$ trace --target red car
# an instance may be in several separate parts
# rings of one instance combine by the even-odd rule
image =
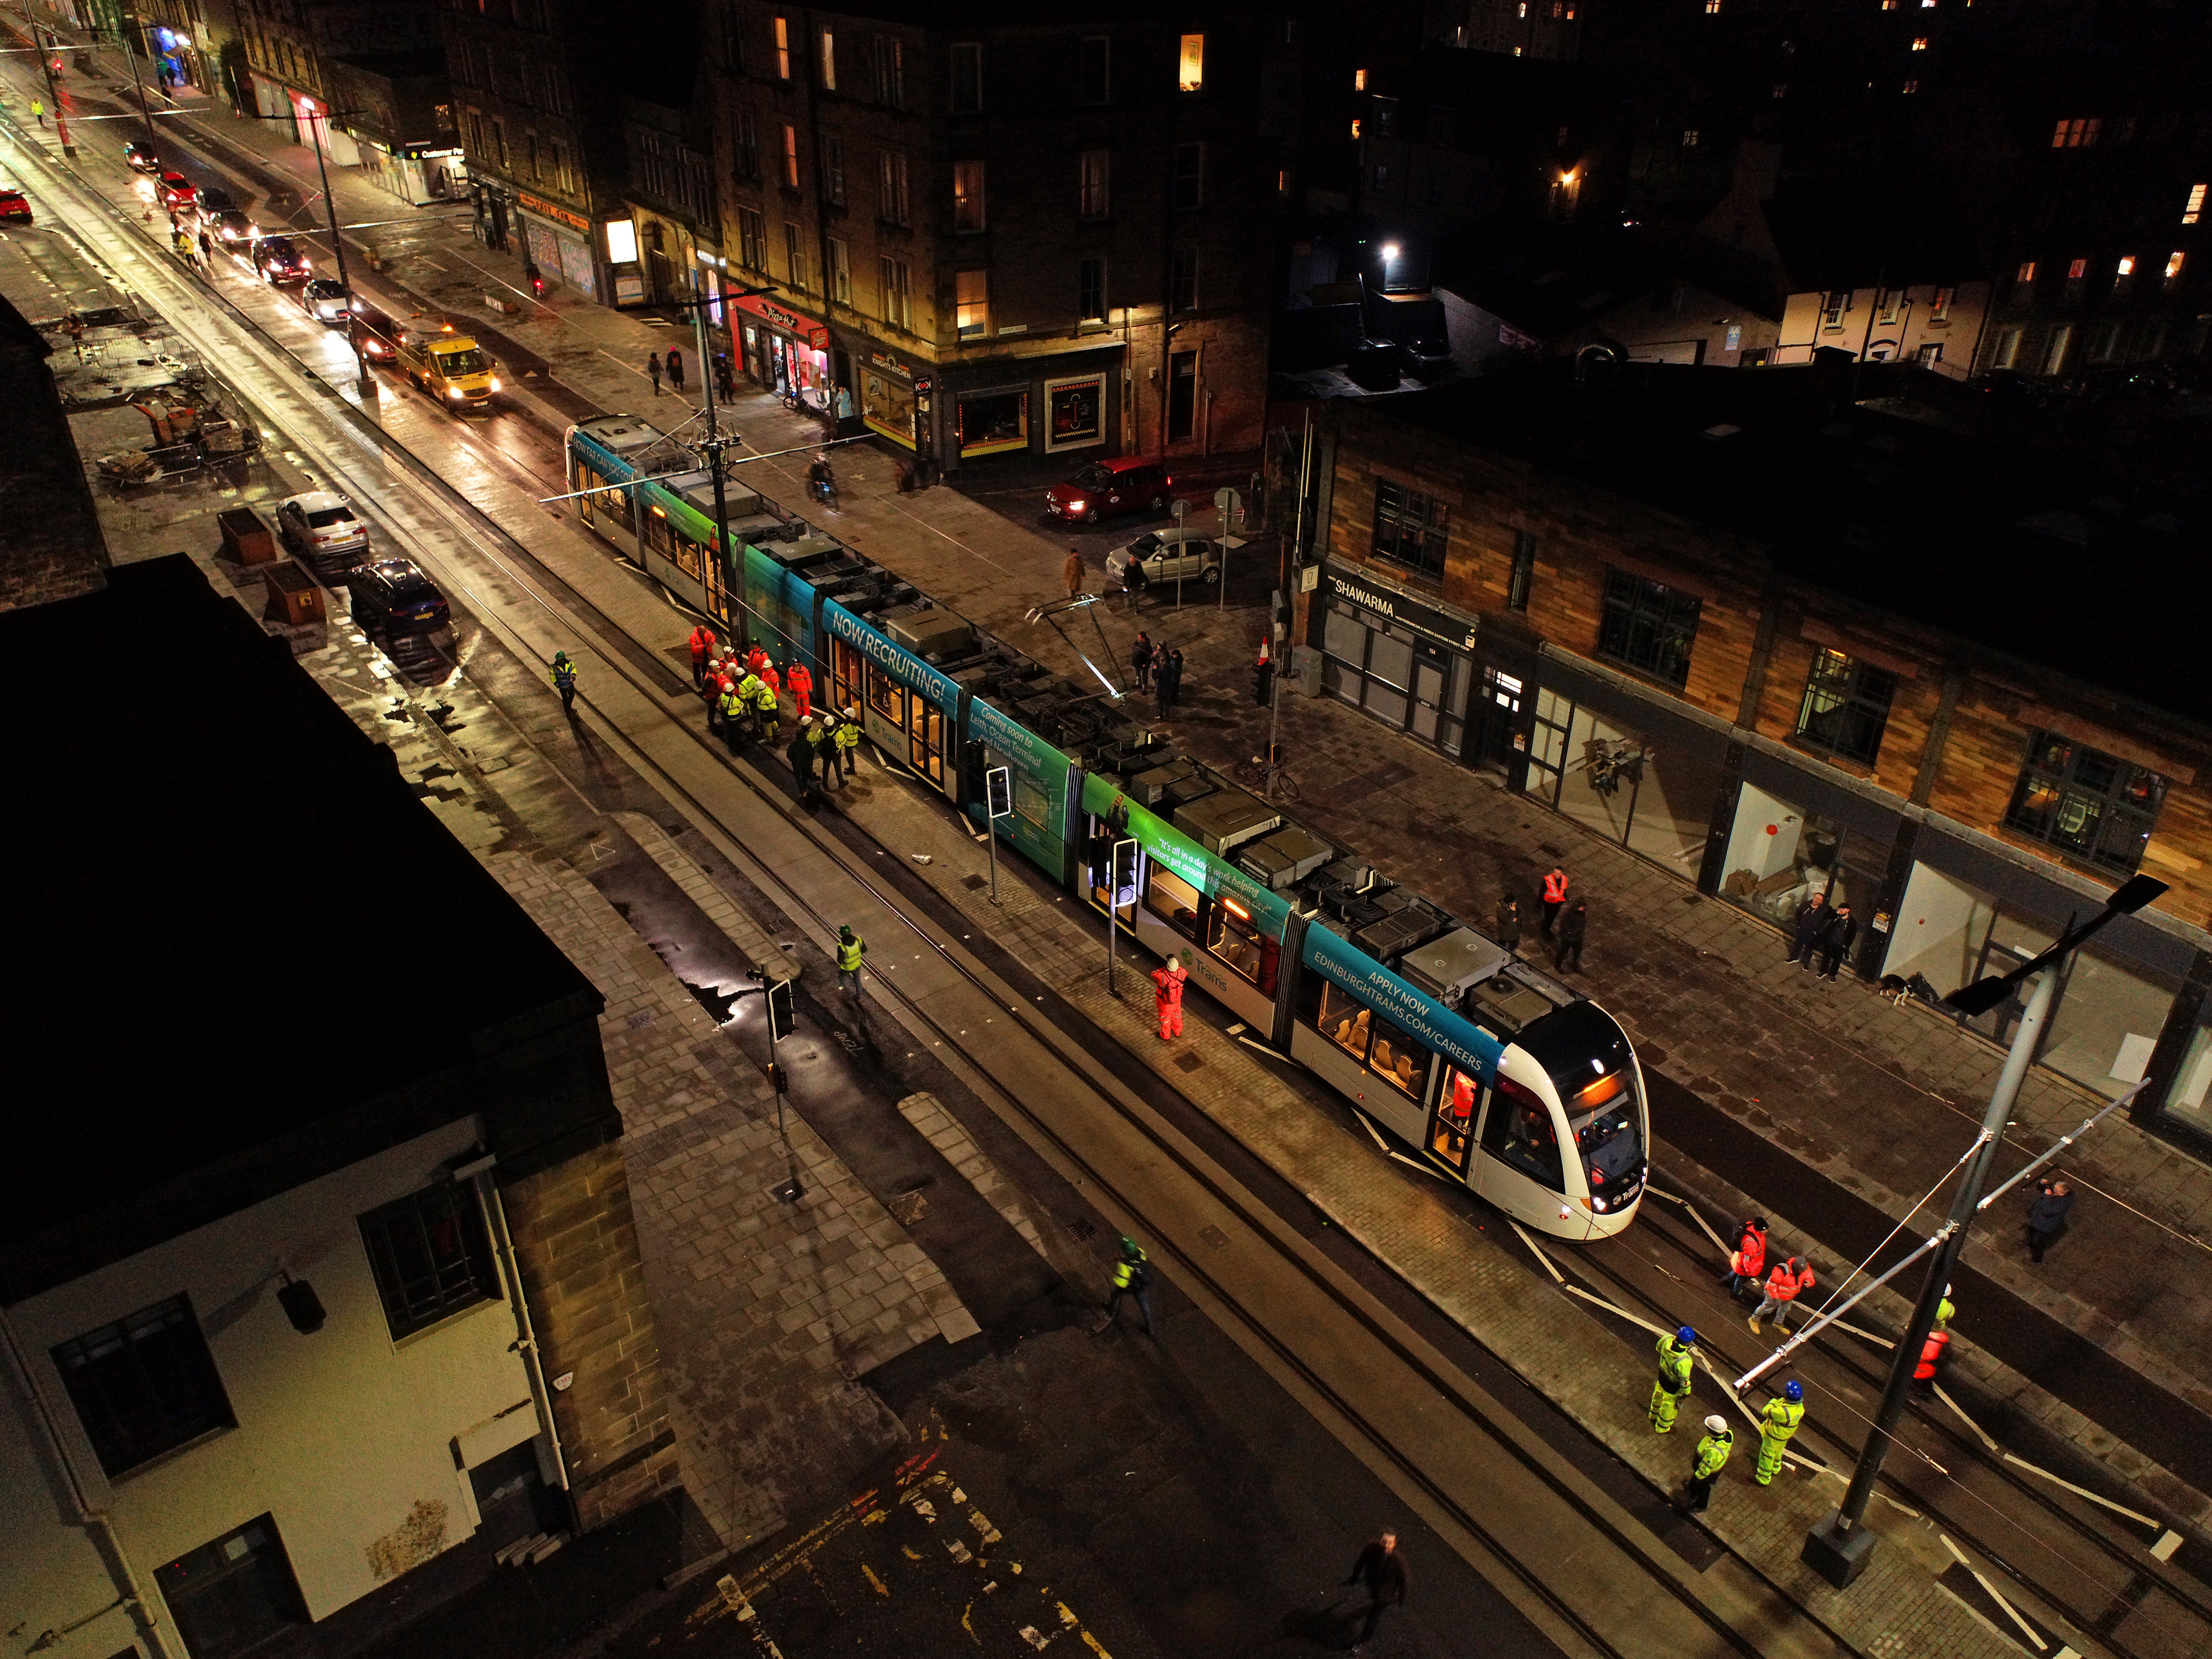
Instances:
[[[172,170],[161,173],[158,188],[160,202],[164,208],[179,212],[191,211],[196,206],[197,188],[183,175]]]
[[[0,221],[27,224],[33,222],[33,211],[23,191],[16,189],[0,188]]]
[[[1162,463],[1136,456],[1094,461],[1066,482],[1054,485],[1047,493],[1047,511],[1055,517],[1070,521],[1095,522],[1105,516],[1137,512],[1158,513],[1167,506],[1173,481]]]

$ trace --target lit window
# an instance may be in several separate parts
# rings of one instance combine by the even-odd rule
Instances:
[[[2183,224],[2197,223],[2203,210],[2208,189],[2207,184],[2198,183],[2191,187],[2182,218]]]
[[[787,187],[795,188],[799,185],[799,162],[795,125],[787,124],[782,126],[785,183]]]
[[[1352,141],[1357,142],[1361,138],[1362,123],[1360,118],[1353,118],[1351,122],[1351,137]]]
[[[1917,52],[1927,51],[1929,44],[1929,37],[1916,37],[1911,42],[1911,50]]]
[[[957,326],[958,334],[961,338],[981,337],[989,332],[989,313],[988,272],[981,270],[969,270],[956,273]]]
[[[2075,258],[2069,264],[2068,276],[2069,281],[2080,281],[2086,277],[2087,265],[2087,258]]]
[[[1777,83],[1773,86],[1771,94],[1774,99],[1780,100],[1785,97],[1788,90],[1787,83]]]
[[[837,88],[834,32],[827,27],[820,30],[820,47],[821,83],[826,91],[835,92]]]
[[[981,161],[963,161],[953,163],[954,227],[956,233],[980,232],[985,228],[985,164]]]
[[[1930,302],[1929,319],[1931,323],[1948,322],[1955,289],[1946,287],[1936,289]]]
[[[2056,122],[2051,148],[2081,148],[2094,146],[2101,128],[2101,120],[2097,118],[2061,118]]]
[[[2033,734],[2018,786],[2005,819],[2006,826],[2057,851],[2097,866],[2127,875],[2136,869],[2161,807],[2167,781],[2148,769],[2045,730]]]
[[[1279,169],[1278,175],[1278,191],[1279,196],[1287,197],[1291,188],[1291,176],[1288,169]]]
[[[1686,149],[1697,147],[1699,141],[1699,130],[1692,129],[1685,131],[1682,136],[1682,147]]]
[[[2178,282],[2185,262],[2185,254],[2179,250],[2170,254],[2164,270],[2164,279],[2169,285]]]
[[[788,19],[779,16],[774,19],[774,34],[778,78],[788,81],[791,77],[791,70]]]
[[[1705,0],[1705,10],[1707,15],[1718,15],[1722,9],[1722,0]],[[1525,6],[1523,11],[1525,15]]]
[[[1180,38],[1178,85],[1180,89],[1188,92],[1201,89],[1203,79],[1204,34],[1185,34]]]
[[[1916,78],[1905,80],[1901,89],[1903,94],[1909,95],[1916,94],[1919,88],[1920,82]]]
[[[1366,71],[1363,69],[1357,69],[1354,72],[1354,91],[1364,91],[1366,88]]]
[[[1899,0],[1881,0],[1881,6],[1883,10],[1890,10],[1898,9]]]
[[[2024,285],[2032,283],[2034,279],[2036,270],[2035,261],[2023,261],[2019,266],[2016,272],[2016,283]]]
[[[2123,278],[2131,275],[2135,268],[2136,261],[2134,256],[2123,256],[2118,259],[2116,269],[2117,274]]]

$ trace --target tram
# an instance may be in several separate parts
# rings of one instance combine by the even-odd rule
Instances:
[[[1180,954],[1194,984],[1443,1175],[1536,1231],[1577,1241],[1622,1231],[1639,1208],[1650,1159],[1648,1095],[1634,1049],[1616,1020],[1591,1001],[1173,747],[1097,691],[1073,684],[941,607],[898,577],[743,490],[725,490],[729,538],[717,551],[709,478],[690,453],[638,417],[621,414],[573,426],[565,435],[568,476],[582,522],[742,644],[758,643],[782,662],[803,661],[836,707],[860,708],[864,732],[883,757],[984,828],[984,773],[1006,765],[1013,781],[1013,813],[997,826],[1007,846],[1156,955]],[[1111,889],[1114,846],[1135,842],[1134,879]]]

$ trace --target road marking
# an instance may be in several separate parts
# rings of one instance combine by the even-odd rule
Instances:
[[[1451,1181],[1448,1176],[1423,1161],[1413,1158],[1393,1150],[1389,1153],[1391,1158],[1416,1169],[1421,1172],[1448,1184],[1455,1186],[1460,1184]]]
[[[1933,1389],[1936,1395],[1982,1442],[1988,1451],[1993,1454],[1999,1454],[2002,1449],[1997,1442],[1968,1416],[1952,1397],[1939,1384]]]
[[[861,1567],[864,1575],[878,1595],[887,1598],[890,1595],[889,1589],[870,1566],[864,1563]]]
[[[1564,1277],[1548,1255],[1517,1221],[1513,1221],[1510,1224],[1534,1256],[1540,1261],[1557,1285],[1565,1286]]]
[[[2178,1550],[2184,1540],[2180,1534],[2171,1529],[2166,1529],[2149,1551],[2153,1557],[2162,1563],[2168,1561]]]
[[[2002,1454],[2004,1461],[2087,1499],[2136,1521],[2147,1527],[2158,1527],[2160,1523],[2154,1518],[2134,1510],[2086,1488],[2064,1480],[2008,1452]]]
[[[1386,1140],[1379,1134],[1365,1115],[1353,1108],[1353,1114],[1373,1139],[1376,1146],[1387,1153],[1391,1150]]]

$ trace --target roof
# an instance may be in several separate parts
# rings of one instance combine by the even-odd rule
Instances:
[[[25,781],[0,823],[13,884],[11,937],[0,988],[9,1017],[11,1200],[0,1212],[0,1252],[102,1211],[138,1222],[156,1194],[223,1182],[201,1172],[289,1157],[319,1125],[402,1094],[516,1042],[514,1022],[599,1006],[593,987],[424,807],[392,763],[250,617],[182,554],[116,568],[104,591],[0,616],[0,700],[39,714],[9,727],[10,773]],[[105,672],[120,642],[157,640],[173,671],[154,680]],[[457,1090],[451,1121],[477,1108],[470,1090]]]
[[[49,344],[9,301],[0,296],[0,495],[15,501],[37,501],[38,510],[0,513],[0,611],[43,603],[98,587],[109,561],[83,465],[47,362]]]
[[[1780,570],[1806,583],[2212,726],[2212,685],[2199,671],[2203,616],[2212,611],[2212,563],[2200,556],[2207,504],[2119,488],[2064,446],[1985,438],[1972,394],[1911,366],[1865,365],[1856,379],[1815,368],[1749,370],[1636,363],[1577,382],[1571,363],[1562,361],[1346,406],[1347,418],[1417,427],[1640,500],[1664,512],[1763,544]],[[1943,422],[1912,418],[1922,402],[1948,411]],[[2128,571],[2126,582],[2097,579],[2093,571]]]

